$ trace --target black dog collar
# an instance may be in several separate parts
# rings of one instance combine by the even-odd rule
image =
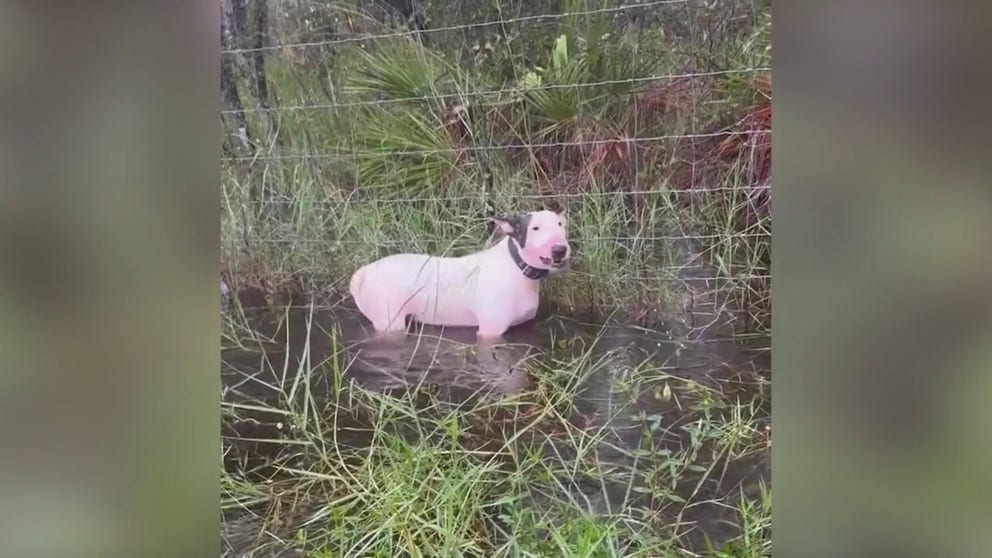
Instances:
[[[508,241],[508,245],[511,258],[517,266],[523,273],[525,277],[534,280],[539,280],[547,276],[549,272],[547,269],[536,268],[531,266],[524,261],[520,255],[516,240],[511,237]]]

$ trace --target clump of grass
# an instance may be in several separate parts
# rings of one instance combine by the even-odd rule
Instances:
[[[366,98],[427,104],[431,95],[437,93],[437,87],[445,72],[444,66],[434,53],[413,41],[394,41],[381,45],[376,45],[375,51],[360,50],[358,54],[359,65],[355,74],[348,82],[345,92]]]
[[[357,145],[362,149],[358,157],[358,179],[361,190],[366,196],[385,199],[397,197],[414,198],[432,194],[441,197],[447,189],[443,186],[451,183],[449,176],[455,169],[457,155],[450,138],[443,128],[438,127],[436,120],[425,114],[409,109],[401,109],[388,112],[371,111],[363,119],[363,126],[357,136]]]
[[[559,128],[582,119],[595,119],[606,114],[621,96],[635,89],[634,79],[650,75],[658,63],[637,56],[636,46],[613,36],[603,14],[595,14],[581,20],[575,17],[562,19],[558,34],[549,47],[546,62],[526,71],[518,84],[523,91],[524,108],[534,116],[536,125],[544,127],[537,133],[542,136],[550,135]],[[563,12],[568,13],[588,8],[583,2],[570,1]]]
[[[411,556],[486,555],[488,551],[486,540],[476,535],[487,528],[487,510],[479,503],[495,500],[492,493],[500,477],[495,466],[480,465],[468,454],[450,451],[434,444],[410,444],[394,436],[385,435],[380,438],[376,457],[368,461],[361,489],[353,498],[343,499],[321,510],[326,516],[326,527],[308,535],[308,542],[326,548],[332,552],[314,552],[317,556],[355,555],[394,556],[399,553]]]

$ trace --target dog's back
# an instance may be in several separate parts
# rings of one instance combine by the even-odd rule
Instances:
[[[351,280],[350,291],[360,311],[370,319],[378,330],[397,330],[407,315],[413,315],[416,320],[424,324],[463,326],[477,325],[475,315],[471,312],[480,260],[474,255],[457,258],[429,256],[420,254],[396,254],[366,265],[356,271]]]

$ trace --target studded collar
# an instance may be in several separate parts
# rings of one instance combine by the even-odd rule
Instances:
[[[548,275],[550,270],[538,268],[531,266],[525,262],[519,252],[519,248],[515,239],[511,237],[508,242],[508,247],[511,258],[524,275],[526,277],[533,280],[538,280],[542,279]]]

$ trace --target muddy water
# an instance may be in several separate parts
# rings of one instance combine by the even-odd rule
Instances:
[[[319,372],[312,375],[309,387],[316,401],[332,400],[332,393],[354,383],[368,390],[398,394],[419,391],[450,402],[520,393],[534,386],[536,363],[586,357],[589,373],[581,379],[569,421],[584,427],[610,429],[610,441],[597,448],[597,460],[605,465],[631,466],[631,453],[643,442],[645,418],[663,423],[653,447],[675,451],[688,445],[688,434],[671,435],[692,418],[681,403],[657,395],[657,390],[630,397],[615,390],[617,371],[634,369],[646,362],[674,376],[717,389],[724,397],[746,401],[757,395],[769,368],[766,338],[750,348],[732,340],[726,331],[687,332],[675,326],[656,330],[548,315],[509,331],[500,345],[478,348],[471,330],[411,326],[409,334],[384,338],[374,335],[369,324],[347,303],[312,306],[298,299],[289,307],[272,307],[250,296],[242,300],[244,322],[257,339],[240,347],[230,343],[222,352],[222,387],[224,402],[278,405],[272,385],[280,382],[285,369],[292,375],[301,362]],[[759,481],[770,485],[770,465],[767,451],[722,465],[718,474],[697,485],[698,476],[688,475],[675,491],[701,503],[685,507],[680,520],[692,526],[685,541],[701,550],[707,539],[718,544],[736,534],[723,520],[735,520],[724,506],[704,502],[743,493],[755,496]],[[253,471],[261,478],[274,473],[265,466],[278,460],[282,446],[263,441],[285,437],[287,425],[266,418],[241,415],[241,419],[225,419],[223,427],[226,468]],[[605,513],[632,502],[628,487],[576,482],[572,489],[595,512]],[[225,551],[233,556],[257,544],[257,525],[249,517],[232,514],[224,519]],[[346,416],[338,421],[337,443],[362,447],[371,434],[358,417],[350,425]],[[546,458],[567,461],[574,450],[566,443],[546,443],[542,450]],[[767,387],[757,419],[760,426],[771,423]],[[344,371],[336,386],[331,371],[335,365]],[[261,555],[280,555],[270,549]]]

